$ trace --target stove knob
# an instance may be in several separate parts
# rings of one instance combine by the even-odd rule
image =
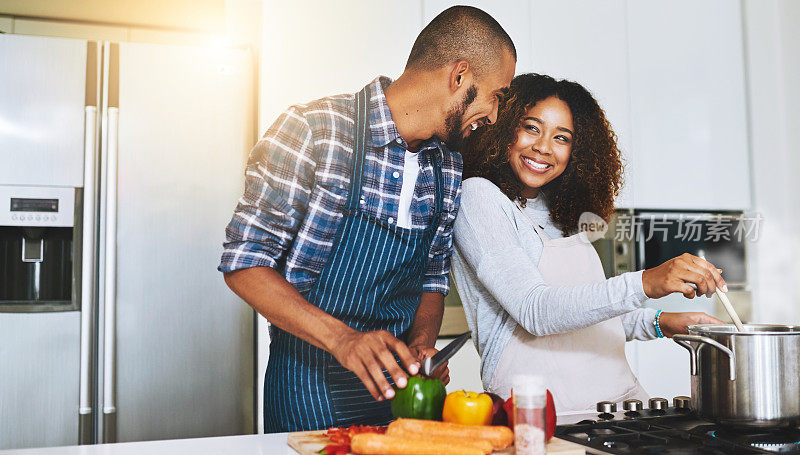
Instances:
[[[616,403],[611,402],[607,401],[602,401],[597,403],[597,411],[600,413],[613,413],[617,411],[617,408]]]
[[[650,398],[648,404],[649,402],[649,409],[654,410],[665,411],[668,406],[668,401],[663,398]]]
[[[633,399],[628,399],[630,400],[625,400],[623,403],[623,409],[626,411],[641,411],[643,407],[643,404],[641,400]]]
[[[673,406],[678,410],[682,411],[686,411],[690,410],[691,401],[690,397],[684,396],[678,396],[673,398]]]

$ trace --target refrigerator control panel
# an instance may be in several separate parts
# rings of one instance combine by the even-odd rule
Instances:
[[[74,210],[76,194],[76,189],[69,187],[20,186],[0,186],[0,226],[50,227],[72,227],[74,223]]]

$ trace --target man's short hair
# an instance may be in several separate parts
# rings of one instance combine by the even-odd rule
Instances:
[[[510,51],[516,61],[517,56],[515,47],[511,38],[498,22],[491,16],[478,8],[467,6],[453,6],[440,13],[420,32],[413,45],[405,69],[430,71],[460,60],[467,60],[476,76],[494,68],[500,63],[504,50]]]

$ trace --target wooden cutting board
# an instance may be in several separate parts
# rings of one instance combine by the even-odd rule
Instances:
[[[328,438],[325,436],[326,430],[318,430],[316,431],[296,432],[288,434],[287,439],[288,445],[301,455],[317,455],[328,443]],[[577,444],[556,438],[552,438],[546,448],[547,454],[560,455],[585,455],[585,449],[581,446]],[[495,451],[494,454],[501,455],[512,455],[515,453],[513,446],[501,451]]]

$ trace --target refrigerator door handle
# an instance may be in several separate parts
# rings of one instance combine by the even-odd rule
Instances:
[[[118,108],[109,106],[107,113],[107,147],[106,156],[107,168],[105,236],[105,271],[104,318],[103,383],[103,422],[104,443],[116,442],[116,429],[114,423],[116,411],[114,387],[115,383],[115,376],[116,282],[116,254],[117,190]]]
[[[83,213],[82,228],[81,285],[81,308],[79,402],[79,444],[91,444],[93,440],[91,369],[92,355],[92,340],[94,307],[95,229],[96,173],[96,158],[97,110],[96,106],[85,106],[84,169]]]

